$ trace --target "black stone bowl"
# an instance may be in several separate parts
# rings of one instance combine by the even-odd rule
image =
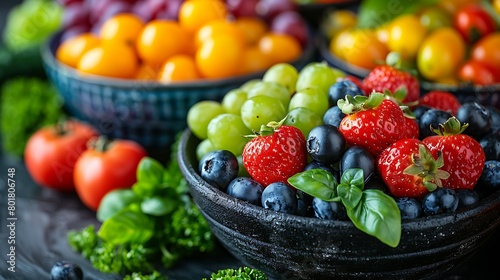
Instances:
[[[442,84],[421,80],[420,85],[421,94],[434,90],[439,90],[453,93],[462,103],[474,101],[487,106],[492,106],[500,109],[500,84],[488,85],[478,85],[466,84],[454,85]],[[330,65],[343,71],[348,74],[362,79],[368,75],[369,70],[349,63],[332,54],[329,49],[326,37],[322,35],[318,35],[316,41],[320,58],[325,61]]]
[[[483,198],[478,206],[461,210],[455,213],[420,218],[402,223],[402,236],[399,246],[393,248],[383,244],[379,240],[360,231],[349,221],[322,220],[315,218],[298,216],[271,211],[234,198],[219,190],[202,179],[197,170],[198,163],[195,152],[196,145],[200,142],[187,128],[183,133],[178,148],[178,159],[180,168],[190,187],[190,192],[214,233],[226,249],[244,264],[262,270],[272,279],[420,279],[438,277],[469,258],[496,230],[500,222],[500,190]]]

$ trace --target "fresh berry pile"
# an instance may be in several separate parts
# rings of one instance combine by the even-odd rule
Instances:
[[[500,113],[498,109],[471,102],[461,104],[452,94],[445,92],[430,92],[409,103],[405,103],[410,79],[405,77],[393,82],[401,85],[392,92],[385,88],[377,91],[365,92],[354,78],[344,76],[326,64],[314,62],[297,72],[290,64],[279,64],[268,70],[262,80],[254,80],[228,93],[221,102],[205,101],[194,105],[188,115],[188,126],[201,141],[197,148],[200,176],[229,195],[267,209],[297,215],[336,220],[352,220],[358,228],[392,246],[397,245],[398,236],[387,240],[378,232],[366,224],[369,216],[385,212],[385,224],[399,232],[401,220],[451,212],[480,202],[481,198],[500,188]],[[379,77],[379,83],[385,83],[385,78]]]

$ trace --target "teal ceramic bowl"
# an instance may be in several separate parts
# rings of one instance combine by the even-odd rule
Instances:
[[[192,105],[203,100],[215,100],[220,101],[227,92],[254,78],[260,78],[265,72],[225,79],[166,84],[151,82],[108,78],[92,76],[83,76],[73,69],[57,61],[54,54],[60,42],[61,33],[57,33],[42,47],[42,58],[45,71],[49,79],[53,84],[62,98],[65,108],[71,116],[89,123],[95,127],[99,132],[112,138],[121,138],[135,140],[149,150],[167,150],[175,140],[175,135],[186,127],[187,112]],[[301,68],[313,60],[315,53],[315,46],[311,39],[301,57],[292,63],[296,68]]]

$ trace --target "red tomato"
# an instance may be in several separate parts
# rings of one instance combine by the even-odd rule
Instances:
[[[62,191],[70,191],[74,190],[73,175],[75,163],[79,157],[86,149],[87,142],[93,137],[97,137],[97,132],[89,125],[73,120],[69,120],[59,124],[42,128],[35,132],[28,140],[24,153],[24,161],[29,174],[36,183],[44,187],[50,188]]]
[[[483,37],[488,34],[494,32],[496,29],[496,24],[494,20],[489,13],[485,10],[478,4],[473,3],[473,4],[466,5],[459,9],[456,13],[454,19],[454,25],[456,29],[460,32],[463,37],[467,42],[472,43]]]
[[[82,202],[91,210],[96,211],[103,197],[111,190],[129,188],[137,181],[136,174],[137,167],[141,159],[147,155],[146,150],[140,145],[134,141],[121,139],[110,141],[101,137],[88,149],[80,156],[75,165],[74,180],[77,193]]]
[[[490,85],[495,83],[500,82],[500,75],[499,71],[492,66],[484,62],[471,59],[462,64],[460,68],[459,66],[458,72],[458,76],[462,81],[471,82],[477,85]]]

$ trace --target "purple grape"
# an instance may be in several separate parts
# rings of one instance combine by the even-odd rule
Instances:
[[[227,0],[226,5],[230,13],[232,13],[236,18],[241,17],[256,17],[258,16],[256,7],[259,2],[259,0]]]
[[[63,12],[62,23],[61,25],[62,29],[66,29],[78,26],[81,26],[90,28],[91,24],[90,19],[90,11],[88,7],[85,3],[79,2],[75,2],[65,7]]]
[[[260,0],[256,7],[257,14],[264,19],[270,22],[278,15],[284,12],[289,11],[298,11],[297,5],[296,5],[293,0]]]
[[[274,18],[271,23],[271,31],[281,34],[287,34],[292,36],[298,40],[303,47],[307,44],[309,38],[307,25],[305,21],[298,12],[294,11],[288,11],[281,13]]]

